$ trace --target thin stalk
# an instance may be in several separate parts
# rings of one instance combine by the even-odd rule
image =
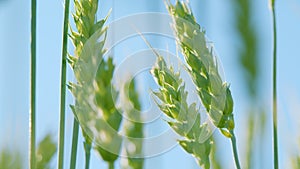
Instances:
[[[237,150],[236,138],[234,133],[232,129],[230,132],[232,136],[231,139],[232,147],[234,155],[234,158],[236,166],[237,169],[241,169]]]
[[[66,85],[66,68],[67,52],[68,36],[68,32],[69,12],[69,1],[71,0],[65,0],[64,18],[63,35],[63,40],[62,55],[61,74],[61,80],[60,103],[60,117],[59,136],[58,155],[58,167],[59,169],[63,169],[64,153],[64,145],[65,125],[65,105]]]
[[[108,165],[109,165],[109,169],[114,169],[114,162],[109,162]]]
[[[89,145],[84,145],[85,147],[85,161],[86,159],[85,164],[85,169],[89,169],[90,161],[90,154],[91,146]],[[86,147],[87,146],[89,147]]]
[[[274,159],[274,169],[278,169],[279,164],[278,159],[278,145],[277,126],[277,39],[276,20],[276,16],[275,9],[274,0],[272,2],[272,10],[273,28],[273,133]]]
[[[75,119],[77,118],[74,118],[73,125],[73,134],[72,143],[71,154],[70,169],[74,169],[76,168],[76,164],[77,150],[78,140],[79,128],[79,124],[77,120]]]
[[[29,158],[29,168],[31,169],[35,169],[36,163],[35,154],[36,148],[35,150],[36,138],[36,124],[35,126],[36,120],[35,122],[36,114],[36,17],[37,19],[36,12],[37,9],[36,0],[32,0],[31,3],[31,63],[30,67],[31,73],[30,78],[31,76],[30,89],[30,107],[29,134],[30,139]]]
[[[251,112],[250,111],[248,118],[248,133],[247,137],[248,143],[246,150],[246,157],[247,161],[246,166],[247,169],[251,169],[252,167],[253,154],[254,144],[253,146],[254,138],[254,118],[255,118],[253,113]]]
[[[85,155],[86,161],[85,165],[85,169],[89,169],[90,159],[90,153],[86,153]]]

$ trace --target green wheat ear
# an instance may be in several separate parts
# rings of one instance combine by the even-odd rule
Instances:
[[[76,80],[76,83],[70,82],[68,86],[75,98],[75,105],[71,106],[72,110],[80,125],[85,139],[84,148],[88,154],[90,150],[94,139],[98,139],[91,127],[102,133],[108,138],[114,138],[114,132],[111,130],[118,131],[122,120],[122,115],[117,110],[114,103],[113,98],[117,98],[118,94],[111,82],[114,69],[113,59],[110,56],[106,61],[103,57],[106,50],[104,47],[107,29],[104,25],[108,17],[100,21],[96,21],[96,14],[98,6],[98,0],[75,0],[75,7],[76,11],[73,16],[76,26],[78,32],[71,30],[71,38],[75,47],[75,56],[69,56],[69,63],[73,69]],[[111,153],[96,145],[95,148],[100,154],[103,159],[111,165],[113,165],[114,161],[118,158],[118,155]],[[121,139],[114,139],[114,142],[105,143],[101,144],[106,147],[113,146],[116,151],[120,151],[121,143]],[[92,127],[89,123],[93,123]]]
[[[142,119],[141,114],[141,104],[140,106],[138,91],[137,93],[136,88],[135,81],[133,80],[131,81],[126,83],[122,91],[123,93],[123,98],[122,103],[125,116],[129,118],[128,119],[124,119],[124,125],[123,127],[125,131],[125,135],[127,136],[124,142],[127,159],[127,165],[122,166],[122,168],[127,169],[127,168],[138,169],[142,169],[144,164],[144,159],[140,157],[144,156],[143,155],[143,140],[144,136]],[[134,148],[131,147],[134,146]]]
[[[119,130],[122,119],[122,114],[118,112],[117,107],[116,109],[115,104],[113,98],[117,98],[119,94],[114,87],[111,82],[112,79],[115,66],[114,66],[112,58],[108,58],[107,62],[103,60],[100,64],[97,71],[96,80],[95,102],[97,107],[102,111],[102,115],[101,119],[107,122],[107,123],[114,131],[118,131]],[[103,159],[104,160],[110,163],[113,163],[118,157],[118,155],[116,154],[111,153],[105,150],[99,146],[96,146],[96,150],[99,152]],[[115,147],[117,147],[118,151],[120,151],[121,147],[121,141],[123,141],[119,138],[113,142]],[[104,133],[111,138],[115,137],[114,136],[114,133],[108,130],[102,130],[106,132]],[[105,147],[110,145],[105,145],[106,144],[111,144],[111,142],[107,143],[103,143],[104,145]],[[103,129],[100,126],[99,130]]]
[[[78,32],[75,32],[70,26],[71,32],[70,37],[74,45],[75,49],[74,56],[69,55],[68,60],[69,63],[73,69],[77,82],[78,83],[74,84],[70,81],[68,86],[75,98],[75,105],[72,105],[71,108],[75,116],[79,122],[81,126],[83,135],[85,139],[84,146],[86,154],[89,154],[91,147],[93,138],[90,138],[88,134],[83,130],[82,122],[85,120],[79,119],[82,115],[80,114],[87,114],[86,110],[87,112],[86,106],[81,105],[84,101],[86,92],[80,92],[85,84],[92,81],[93,77],[93,69],[96,69],[97,65],[93,65],[93,67],[88,70],[86,69],[86,65],[83,64],[83,62],[88,60],[91,53],[86,52],[82,47],[90,45],[94,48],[94,50],[98,48],[101,49],[103,48],[100,43],[98,44],[95,43],[98,38],[104,35],[106,28],[103,28],[104,20],[97,22],[96,23],[95,18],[98,6],[98,0],[91,1],[87,0],[74,0],[75,12],[73,15],[74,21]],[[90,75],[89,77],[85,76],[85,74]],[[98,29],[94,29],[95,26]],[[93,36],[93,34],[97,34]]]
[[[36,166],[37,168],[50,169],[50,163],[55,154],[57,150],[56,144],[53,140],[51,135],[49,134],[47,134],[40,142],[37,149],[36,154],[37,159],[36,162]]]
[[[1,169],[21,169],[24,167],[23,160],[24,162],[23,157],[19,151],[13,150],[9,150],[7,147],[1,150],[0,151],[0,165]]]
[[[170,119],[168,123],[172,128],[175,132],[184,137],[184,139],[179,141],[179,144],[183,147],[185,151],[191,154],[196,158],[199,165],[206,169],[210,169],[210,163],[209,156],[211,149],[211,139],[204,139],[202,138],[208,134],[202,134],[208,132],[207,123],[201,124],[201,119],[199,110],[196,107],[195,103],[188,105],[187,101],[187,97],[188,93],[185,91],[185,87],[182,83],[179,72],[174,72],[173,67],[167,67],[165,62],[160,55],[157,60],[156,65],[152,68],[151,72],[155,79],[157,83],[160,87],[158,92],[153,92],[162,103],[157,103],[159,107]]]
[[[168,1],[167,6],[168,10],[173,19],[173,27],[177,38],[177,42],[180,46],[185,59],[188,65],[188,71],[192,78],[197,90],[199,96],[214,125],[219,128],[225,137],[231,137],[232,135],[230,131],[234,129],[234,120],[232,112],[233,110],[233,101],[230,89],[228,84],[222,80],[218,71],[218,67],[215,56],[213,54],[212,49],[208,47],[205,35],[205,32],[196,21],[190,9],[186,3],[177,1],[175,5],[173,5]]]

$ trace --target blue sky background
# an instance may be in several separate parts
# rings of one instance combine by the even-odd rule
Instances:
[[[27,159],[28,142],[29,96],[30,20],[30,1],[12,0],[1,0],[0,5],[0,117],[0,149],[7,147],[13,150],[17,149],[21,151],[23,156]],[[278,42],[278,69],[279,129],[280,161],[281,168],[289,168],[289,156],[299,152],[300,136],[299,132],[300,88],[299,70],[300,54],[299,50],[300,38],[300,0],[279,0],[277,4]],[[38,1],[37,56],[37,140],[41,140],[46,133],[52,133],[57,141],[59,114],[59,92],[62,37],[63,7],[63,0],[55,1]],[[245,156],[246,124],[247,110],[249,106],[249,100],[237,57],[237,51],[238,41],[234,30],[233,9],[231,2],[219,0],[191,0],[191,6],[198,22],[206,29],[208,38],[213,41],[220,60],[221,60],[227,81],[230,82],[235,104],[236,131],[242,162]],[[264,152],[260,155],[264,160],[264,168],[272,168],[271,119],[271,104],[272,32],[270,11],[268,1],[254,0],[253,22],[258,30],[259,35],[260,81],[259,96],[262,100],[261,105],[265,106],[267,114],[267,128],[264,136],[265,140],[261,142]],[[112,2],[100,1],[99,19],[105,16],[111,7],[114,10],[109,22],[122,17],[142,12],[160,12],[167,13],[162,0],[116,0]],[[197,167],[192,157],[182,151],[179,146],[170,151],[157,157],[146,159],[146,169],[159,168],[172,168],[176,169]],[[220,144],[218,148],[225,168],[232,168],[231,149],[229,140],[218,136]],[[65,167],[69,168],[69,162],[73,116],[71,111],[67,108],[66,135],[66,160]],[[91,168],[102,168],[106,166],[94,152],[91,161]],[[82,139],[80,139],[77,167],[84,168]],[[68,91],[67,102],[72,104],[72,96]],[[73,80],[72,72],[68,69],[68,80]],[[73,51],[72,43],[69,43],[69,51]],[[153,41],[154,45],[166,45],[159,43],[155,44],[154,37]],[[52,165],[56,167],[56,158]],[[144,44],[140,48],[147,48]]]

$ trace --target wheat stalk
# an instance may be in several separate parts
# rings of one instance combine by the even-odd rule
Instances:
[[[63,35],[63,41],[62,54],[61,73],[61,78],[60,105],[60,114],[59,133],[58,153],[58,168],[63,169],[64,153],[64,146],[65,124],[65,107],[66,97],[65,99],[66,93],[66,76],[67,54],[68,36],[68,32],[69,14],[69,10],[70,0],[65,0],[64,18]]]
[[[36,120],[36,92],[36,45],[36,21],[37,17],[36,13],[37,9],[37,4],[36,0],[32,0],[31,3],[31,42],[30,47],[31,45],[30,75],[30,109],[29,118],[30,116],[29,123],[29,136],[30,140],[29,151],[29,168],[31,169],[35,169],[36,167],[36,159],[35,155],[36,147]]]
[[[71,152],[70,165],[70,169],[74,169],[76,168],[76,164],[77,150],[78,142],[79,126],[78,122],[75,117],[73,121],[73,131]]]
[[[159,108],[171,119],[167,122],[172,128],[176,132],[180,135],[184,137],[184,139],[179,141],[179,143],[184,150],[191,154],[196,158],[199,165],[206,169],[210,168],[209,156],[212,144],[211,139],[206,139],[203,143],[203,133],[207,133],[207,123],[200,124],[201,118],[198,110],[195,103],[188,105],[187,101],[187,92],[185,91],[185,87],[182,83],[179,72],[174,72],[172,67],[169,68],[161,56],[158,56],[156,65],[152,68],[151,73],[155,78],[157,83],[160,87],[159,91],[154,93],[161,102],[160,105],[158,102]]]
[[[273,88],[272,86],[273,90],[272,96],[273,94],[273,102],[272,100],[273,107],[272,105],[273,113],[273,140],[274,162],[274,168],[277,169],[279,168],[278,151],[278,146],[277,121],[278,123],[277,116],[277,34],[276,19],[275,4],[275,0],[271,0],[272,19],[273,23]]]

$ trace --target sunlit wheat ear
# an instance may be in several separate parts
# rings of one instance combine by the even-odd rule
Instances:
[[[174,6],[168,0],[167,7],[169,12],[173,19],[173,27],[178,45],[180,45],[188,67],[188,71],[193,80],[202,103],[215,126],[218,127],[223,135],[231,139],[232,147],[236,168],[241,169],[237,149],[236,139],[234,131],[233,105],[233,101],[229,85],[221,79],[215,57],[213,54],[212,49],[208,47],[208,42],[206,41],[205,32],[196,21],[188,5],[184,2],[180,2],[177,0]]]
[[[173,68],[167,66],[163,58],[159,56],[157,59],[156,65],[152,68],[151,72],[155,79],[157,83],[160,87],[158,92],[153,92],[159,100],[157,103],[160,109],[169,119],[168,123],[172,128],[175,132],[182,136],[185,139],[179,140],[179,143],[183,149],[187,152],[191,154],[196,158],[199,165],[206,169],[210,169],[210,163],[209,156],[212,144],[211,139],[206,139],[203,143],[202,134],[208,132],[207,123],[201,124],[201,119],[199,110],[197,108],[195,103],[188,105],[187,100],[187,96],[188,94],[185,90],[185,86],[182,82],[179,72],[175,72]]]
[[[186,3],[177,1],[175,5],[172,5],[169,1],[167,5],[168,10],[173,19],[173,27],[178,45],[180,45],[183,55],[188,66],[188,71],[193,80],[202,103],[215,126],[219,128],[226,137],[232,137],[230,132],[234,127],[234,121],[232,112],[233,110],[233,102],[230,89],[228,84],[222,80],[218,70],[218,66],[212,51],[208,46],[205,35],[205,32],[196,21],[190,9]]]
[[[114,138],[113,133],[107,130],[108,125],[115,131],[119,131],[120,124],[122,119],[122,115],[117,110],[114,103],[113,98],[116,98],[118,94],[111,82],[112,76],[113,76],[114,66],[112,58],[104,59],[103,57],[106,50],[104,47],[106,36],[107,27],[104,26],[107,19],[107,17],[99,21],[96,20],[96,15],[98,7],[98,0],[75,0],[75,12],[73,16],[77,32],[75,32],[72,28],[70,36],[75,47],[75,55],[69,57],[68,61],[73,69],[76,80],[76,82],[69,84],[69,88],[74,96],[75,98],[75,105],[71,106],[74,114],[80,124],[85,141],[84,146],[86,153],[86,157],[87,163],[86,168],[88,168],[90,150],[92,146],[92,141],[99,140],[98,136],[102,135],[108,138]],[[100,153],[101,157],[111,165],[113,165],[114,161],[118,158],[118,155],[112,153],[95,144],[95,149]],[[120,150],[121,140],[111,143],[103,143],[102,146],[106,146],[108,144],[113,144],[117,152]],[[91,130],[92,128],[99,132],[98,134]]]

